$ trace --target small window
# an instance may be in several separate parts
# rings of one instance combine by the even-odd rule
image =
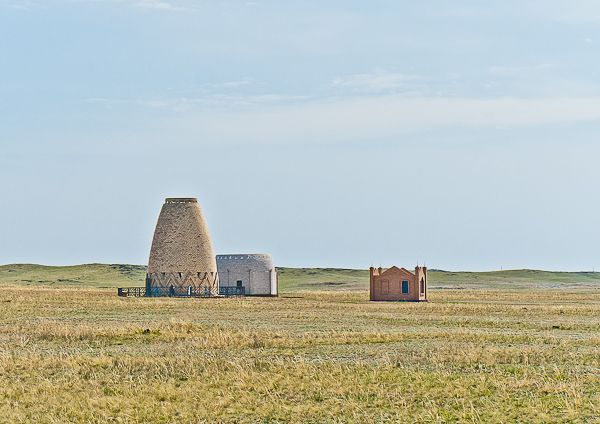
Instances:
[[[409,293],[409,286],[408,281],[402,281],[402,293],[405,294]]]
[[[241,280],[237,280],[237,287],[240,288],[242,287],[243,281]]]

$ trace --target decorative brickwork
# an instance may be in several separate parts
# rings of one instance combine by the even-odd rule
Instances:
[[[370,267],[370,300],[375,301],[379,300],[396,301],[427,301],[427,267],[416,267],[414,274],[404,268],[398,268],[394,266],[385,271],[380,267],[377,269]]]
[[[239,285],[245,287],[245,295],[266,296],[278,296],[278,289],[277,274],[272,257],[268,254],[232,254],[228,255],[217,255],[216,259],[221,287],[232,287]]]
[[[176,287],[209,288],[218,289],[219,283],[214,252],[208,228],[201,208],[196,198],[167,198],[161,210],[156,227],[150,253],[146,283],[146,288],[161,287]]]

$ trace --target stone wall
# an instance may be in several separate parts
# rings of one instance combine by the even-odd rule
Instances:
[[[150,253],[146,287],[218,287],[219,283],[214,252],[208,228],[201,208],[196,198],[167,198],[161,209],[154,235]]]
[[[271,255],[267,254],[231,254],[229,255],[217,255],[216,259],[219,277],[220,285],[225,286],[235,287],[239,280],[245,289],[246,295],[270,296],[278,296],[277,273]]]

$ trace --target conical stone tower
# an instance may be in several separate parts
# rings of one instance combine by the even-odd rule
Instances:
[[[187,290],[186,294],[205,295],[213,295],[218,294],[218,278],[216,261],[208,228],[201,208],[196,198],[167,198],[161,210],[156,227],[150,253],[146,283],[147,292],[149,296],[164,295],[163,290],[170,290],[172,294],[176,294],[183,289]]]

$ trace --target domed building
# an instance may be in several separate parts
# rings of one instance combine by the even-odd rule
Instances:
[[[278,296],[278,283],[277,272],[272,258],[270,254],[230,254],[228,255],[217,255],[216,259],[219,278],[221,288],[232,287],[243,288],[246,296]]]
[[[216,261],[209,231],[201,208],[196,198],[167,198],[162,207],[155,230],[151,248],[146,279],[146,295],[151,296],[178,295],[217,295],[219,290],[219,281]]]

